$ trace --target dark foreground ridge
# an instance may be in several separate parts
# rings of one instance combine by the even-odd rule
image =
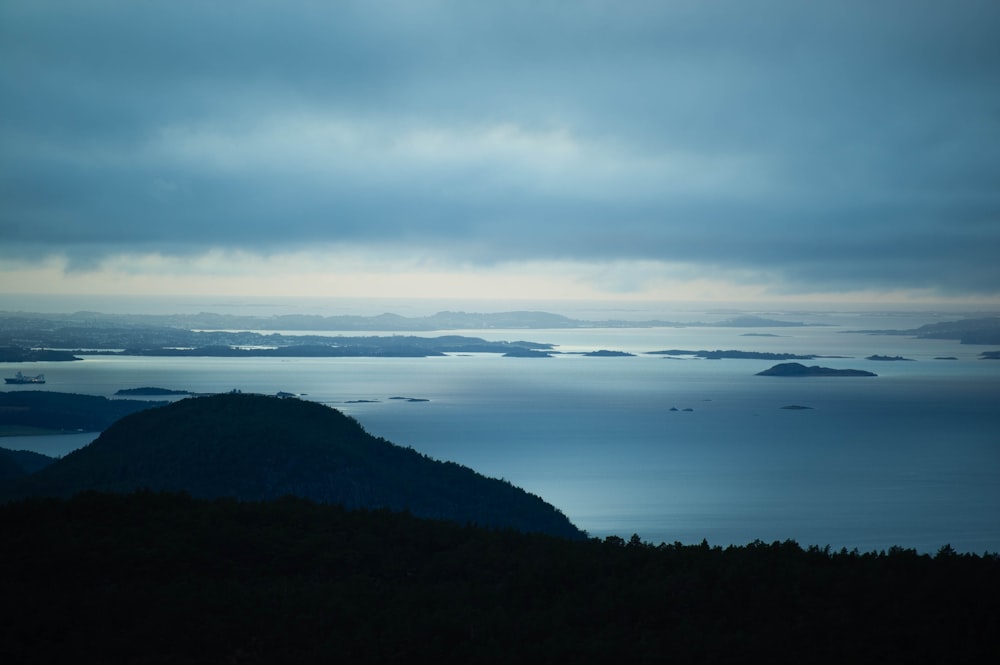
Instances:
[[[18,478],[38,471],[55,461],[53,457],[25,450],[13,450],[5,448],[0,448],[0,482]]]
[[[6,584],[0,598],[0,662],[11,663],[432,663],[907,663],[996,663],[1000,654],[1000,560],[994,555],[964,555],[944,547],[933,557],[897,547],[881,553],[833,552],[788,541],[722,548],[707,545],[647,544],[638,538],[575,541],[536,534],[469,527],[387,511],[356,511],[290,498],[262,503],[143,492],[129,495],[86,493],[71,499],[35,499],[0,506],[0,564]]]
[[[313,402],[248,394],[226,394],[186,399],[125,417],[104,431],[98,439],[37,472],[0,487],[0,497],[67,496],[86,490],[129,492],[139,489],[186,491],[197,497],[233,497],[243,500],[270,500],[290,495],[352,508],[387,508],[423,517],[579,538],[584,536],[562,513],[538,497],[501,480],[488,478],[458,464],[438,461],[366,433],[357,421],[334,409]]]

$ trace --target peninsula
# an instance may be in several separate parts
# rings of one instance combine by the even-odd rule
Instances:
[[[953,321],[927,324],[914,329],[856,330],[841,331],[847,333],[853,333],[894,336],[905,336],[923,339],[939,339],[958,340],[962,344],[1000,344],[1000,317],[990,317],[972,318]]]
[[[153,409],[142,409],[114,422],[92,443],[34,473],[0,484],[0,498],[13,499],[36,496],[71,496],[82,491],[131,493],[140,490],[183,492],[202,498],[230,497],[243,501],[273,501],[289,496],[355,509],[405,511],[413,516],[584,540],[585,536],[559,509],[503,480],[488,478],[454,462],[443,462],[369,434],[356,420],[330,407],[308,401],[238,393],[188,398]]]
[[[48,434],[84,431],[102,431],[124,416],[151,408],[163,406],[167,402],[145,401],[130,399],[108,399],[104,397],[39,390],[18,390],[0,393],[0,436],[7,434]]]

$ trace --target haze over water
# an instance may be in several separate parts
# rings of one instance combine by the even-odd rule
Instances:
[[[197,392],[242,391],[297,393],[354,415],[369,432],[441,459],[459,462],[489,476],[503,477],[559,507],[580,527],[597,536],[638,534],[645,540],[742,544],[758,538],[871,550],[897,545],[932,552],[948,542],[959,551],[1000,551],[1000,408],[1000,363],[978,359],[984,348],[956,342],[842,333],[859,327],[906,328],[929,322],[928,315],[801,313],[781,315],[782,320],[848,324],[797,328],[681,328],[457,331],[494,340],[529,340],[556,344],[558,351],[622,350],[640,356],[603,358],[563,355],[548,359],[504,358],[491,354],[422,358],[158,358],[87,356],[85,362],[37,364],[50,380],[45,389],[111,396],[118,389],[149,385]],[[647,352],[668,349],[732,349],[840,356],[805,363],[876,371],[876,378],[817,377],[797,379],[754,376],[774,363],[766,360],[665,359]],[[901,355],[916,362],[866,361],[872,354]],[[689,320],[719,320],[732,314],[689,312]],[[31,439],[6,439],[5,447],[30,447]],[[659,313],[655,317],[680,320],[678,313]],[[561,309],[561,313],[585,319],[588,315]],[[390,398],[407,397],[430,401],[412,402]],[[589,304],[586,311],[599,311],[603,305]],[[87,442],[75,437],[70,447]]]

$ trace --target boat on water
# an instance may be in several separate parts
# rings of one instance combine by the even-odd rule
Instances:
[[[45,384],[45,379],[43,374],[39,374],[35,376],[24,375],[22,372],[18,371],[14,377],[9,377],[5,378],[5,384],[16,384],[20,385],[27,384]]]

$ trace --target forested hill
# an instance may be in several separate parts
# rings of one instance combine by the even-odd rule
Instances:
[[[357,421],[329,407],[306,401],[246,394],[227,394],[185,399],[163,407],[134,414],[117,421],[95,441],[34,474],[8,483],[0,492],[6,499],[33,496],[68,496],[84,490],[127,492],[142,488],[187,492],[196,497],[233,497],[244,500],[270,500],[289,495],[356,508],[385,508],[410,512],[416,516],[576,538],[584,536],[562,513],[540,498],[501,480],[488,478],[456,463],[440,462],[366,433]]]
[[[0,481],[8,480],[21,477],[39,470],[54,462],[56,458],[25,450],[13,450],[0,447]]]
[[[247,663],[619,663],[920,664],[1000,662],[1000,558],[961,554],[943,546],[934,558],[897,548],[876,555],[800,548],[795,542],[754,543],[741,547],[644,543],[638,538],[577,541],[540,535],[469,527],[385,511],[355,511],[294,499],[257,503],[142,492],[128,495],[84,493],[68,500],[37,499],[0,506],[0,566],[5,578],[0,599],[0,663]]]

